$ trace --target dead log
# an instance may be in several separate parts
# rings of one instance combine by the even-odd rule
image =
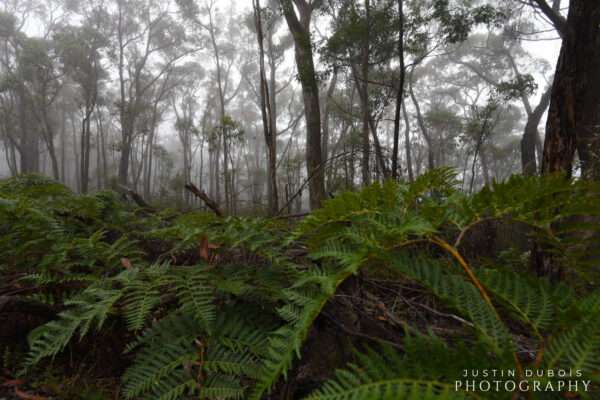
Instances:
[[[120,187],[124,192],[126,194],[140,207],[148,210],[152,210],[152,208],[138,193],[131,189],[125,186],[121,185],[120,186]]]
[[[206,206],[210,209],[219,217],[223,217],[224,215],[220,209],[217,203],[213,200],[202,190],[197,187],[192,183],[187,183],[184,188],[203,201]]]

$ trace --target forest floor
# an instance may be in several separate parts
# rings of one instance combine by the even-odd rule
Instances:
[[[493,368],[509,370],[575,368],[595,382],[600,362],[600,293],[597,286],[598,226],[577,222],[596,211],[597,186],[555,178],[517,177],[471,196],[457,191],[452,171],[439,169],[410,184],[391,182],[341,194],[302,219],[231,217],[203,212],[141,207],[112,191],[77,196],[61,185],[38,176],[14,178],[0,183],[0,394],[0,399],[171,399],[197,398],[290,400],[331,398],[346,392],[358,399],[372,399],[375,392],[435,399],[467,399],[470,395],[454,389],[454,381],[465,368]],[[550,256],[555,269],[539,270],[534,260]]]

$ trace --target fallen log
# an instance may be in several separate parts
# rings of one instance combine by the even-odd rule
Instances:
[[[140,207],[148,210],[152,210],[153,208],[142,198],[143,197],[133,190],[125,186],[121,185],[119,185],[120,189],[127,195]]]
[[[192,183],[187,183],[184,188],[203,201],[206,206],[210,209],[219,217],[223,217],[224,215],[217,203],[213,200],[202,190],[197,187]]]

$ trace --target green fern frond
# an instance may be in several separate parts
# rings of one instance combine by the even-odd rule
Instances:
[[[409,366],[404,363],[402,355],[388,347],[384,347],[378,351],[370,350],[366,353],[357,353],[357,364],[351,364],[344,369],[336,371],[335,378],[325,382],[321,388],[304,399],[309,400],[387,400],[410,399],[423,399],[430,400],[475,398],[471,393],[464,392],[457,389],[454,384],[443,383],[435,380],[403,378],[404,368]]]
[[[131,352],[142,346],[149,346],[154,343],[169,342],[183,337],[190,341],[202,333],[203,329],[196,319],[190,314],[185,313],[180,309],[176,309],[157,321],[147,328],[130,343],[125,347],[125,352]]]
[[[344,269],[330,277],[330,283],[324,286],[332,289],[325,291],[307,288],[299,288],[286,291],[288,304],[278,309],[288,323],[275,331],[270,337],[265,351],[266,355],[261,372],[261,376],[249,398],[253,400],[259,400],[265,392],[270,390],[282,375],[287,380],[287,372],[291,367],[295,357],[301,358],[301,347],[308,335],[314,321],[321,312],[325,305],[334,294],[339,285],[355,272],[355,269]],[[308,296],[302,290],[307,290],[312,295]]]
[[[216,310],[214,303],[214,290],[210,285],[206,274],[203,269],[199,268],[188,272],[184,275],[177,276],[175,280],[175,292],[182,307],[182,311],[191,314],[209,333],[215,320]]]
[[[212,374],[200,387],[200,393],[199,395],[200,399],[221,399],[226,400],[233,399],[231,400],[244,399],[245,397],[245,387],[242,386],[239,381],[229,376],[218,374]]]
[[[547,368],[571,368],[574,370],[580,370],[587,374],[598,374],[600,371],[600,312],[597,312],[585,315],[581,321],[570,328],[554,337],[551,341],[544,358]]]
[[[476,287],[461,276],[445,272],[449,268],[458,271],[458,267],[453,265],[444,266],[438,261],[434,259],[425,260],[413,257],[398,257],[391,261],[391,266],[403,274],[430,289],[435,295],[449,304],[473,323],[481,337],[491,345],[496,353],[500,354],[514,348],[511,336],[505,324],[501,321],[493,308],[484,300]]]
[[[78,330],[80,339],[84,337],[93,326],[99,331],[117,301],[121,298],[122,292],[118,290],[109,290],[92,287],[83,292],[80,296],[66,303],[74,308],[61,312],[58,319],[50,322],[35,330],[30,336],[30,350],[25,365],[29,367],[39,362],[42,358],[56,355],[64,349]]]
[[[127,285],[127,292],[124,298],[124,317],[126,321],[128,329],[132,331],[137,331],[143,328],[154,307],[160,303],[160,291],[153,283],[140,280],[136,280]]]
[[[306,398],[306,400],[411,400],[453,400],[473,398],[478,398],[466,392],[457,392],[453,385],[427,381],[404,379],[394,379],[382,381],[364,382],[355,375],[340,373],[338,375],[339,382],[327,382],[322,389]]]
[[[518,318],[527,323],[534,329],[538,337],[541,337],[540,330],[550,326],[555,316],[555,308],[551,293],[549,293],[545,286],[538,282],[535,285],[527,281],[521,276],[515,273],[504,271],[486,269],[481,271],[478,276],[481,281],[492,294],[508,306],[510,310],[514,312]]]
[[[128,369],[122,378],[124,383],[123,392],[125,397],[129,399],[135,398],[148,392],[157,398],[164,396],[171,396],[172,390],[183,382],[189,381],[191,377],[184,378],[183,365],[190,365],[198,360],[199,354],[193,341],[182,338],[176,341],[159,343],[146,347],[137,354],[133,366]],[[176,385],[172,384],[172,380],[181,381]]]

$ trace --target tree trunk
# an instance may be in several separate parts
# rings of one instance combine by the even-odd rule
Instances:
[[[539,141],[538,134],[538,127],[541,119],[550,101],[551,90],[549,88],[543,95],[538,105],[528,116],[528,117],[521,142],[521,157],[522,173],[529,176],[537,174],[537,163],[536,154],[537,142]]]
[[[273,65],[271,65],[271,85],[269,86],[267,82],[265,70],[265,60],[263,29],[260,2],[259,0],[254,0],[253,4],[254,8],[255,27],[257,31],[257,36],[259,51],[260,89],[260,104],[264,134],[267,151],[268,207],[270,215],[276,215],[279,209],[278,202],[277,177],[277,137],[277,132],[274,124],[276,117],[271,106],[275,96],[274,85],[275,87]]]
[[[82,121],[81,142],[81,185],[81,193],[88,193],[89,179],[90,150],[90,138],[91,134],[90,130],[91,124],[91,116],[93,109],[88,105],[86,108],[85,115]]]
[[[403,100],[405,76],[404,43],[404,23],[403,0],[398,0],[399,24],[398,51],[399,63],[399,78],[396,96],[393,137],[392,164],[392,178],[396,180],[401,174],[398,165],[400,126],[400,116]],[[407,158],[409,157],[408,150],[407,152]],[[412,182],[412,176],[409,178]],[[411,170],[410,174],[413,175]]]
[[[310,33],[310,19],[312,12],[312,5],[303,0],[299,0],[295,2],[300,14],[300,21],[298,18],[291,0],[280,0],[285,18],[294,40],[295,46],[295,58],[303,95],[305,117],[307,130],[306,153],[307,172],[309,181],[309,201],[311,209],[319,208],[325,198],[324,177],[324,168],[322,164],[321,141],[321,124],[319,100],[319,93],[315,71]]]
[[[427,158],[428,160],[428,169],[431,170],[435,168],[434,153],[433,144],[420,109],[420,106],[418,102],[414,93],[413,86],[413,78],[414,68],[409,75],[409,92],[414,106],[416,110],[417,122],[424,138],[427,144],[428,150]]]
[[[35,133],[36,129],[32,125],[32,120],[29,116],[29,107],[30,105],[25,96],[24,90],[19,85],[19,112],[20,132],[21,130],[19,151],[20,159],[20,172],[23,173],[39,172],[39,138]]]
[[[338,70],[334,66],[333,75],[331,79],[323,102],[322,125],[322,158],[326,161],[329,157],[329,151],[330,131],[329,127],[330,111],[330,103],[337,84]]]
[[[564,172],[567,176],[571,176],[575,150],[577,150],[582,166],[582,176],[593,179],[600,179],[600,133],[598,129],[600,125],[600,56],[600,3],[596,0],[571,0],[561,50],[556,70],[547,122],[542,165],[542,173]]]
[[[412,158],[410,138],[410,124],[407,111],[406,110],[406,106],[404,103],[402,109],[405,126],[405,148],[407,168],[409,182],[414,182],[414,175],[412,162]]]

